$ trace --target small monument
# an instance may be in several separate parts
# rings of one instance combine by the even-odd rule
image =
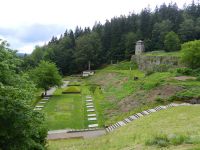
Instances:
[[[135,51],[135,55],[140,55],[145,51],[144,42],[140,40],[136,42]]]

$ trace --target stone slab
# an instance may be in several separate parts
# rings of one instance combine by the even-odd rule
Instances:
[[[92,118],[88,118],[88,121],[96,121],[98,119],[95,117],[90,117]]]
[[[86,103],[87,106],[92,105],[94,104],[90,102],[91,103]]]
[[[90,95],[86,96],[87,99],[91,99],[92,97],[93,96],[88,96]]]
[[[41,99],[44,101],[49,101],[49,99]]]
[[[95,114],[89,114],[86,116],[91,117],[95,117],[97,115]]]
[[[156,112],[156,110],[154,109],[149,109],[150,112]]]
[[[93,128],[98,127],[98,124],[92,124],[88,125],[89,128]]]
[[[140,113],[138,113],[136,114],[140,117],[144,116]]]
[[[94,106],[88,105],[90,106],[85,106],[88,108],[94,108]]]
[[[86,102],[92,102],[94,100],[86,100]]]
[[[36,108],[43,108],[45,106],[38,105],[36,106],[34,107]]]
[[[34,108],[34,110],[42,110],[42,108]]]
[[[94,109],[88,109],[87,112],[94,112],[96,110]]]
[[[129,117],[134,120],[138,118],[133,115]]]
[[[126,125],[123,121],[120,121],[117,123],[121,125],[119,126],[123,126]]]
[[[45,104],[46,102],[45,101],[41,101],[41,102],[38,103],[40,104]]]

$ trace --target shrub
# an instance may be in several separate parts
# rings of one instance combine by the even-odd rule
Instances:
[[[178,68],[177,71],[178,75],[193,75],[193,70],[189,68]]]
[[[72,82],[69,82],[68,86],[80,86],[80,82],[76,81]]]
[[[200,68],[200,40],[195,40],[197,41],[191,41],[183,44],[182,47],[182,51],[181,49],[182,55],[182,57],[181,58],[183,62],[184,63],[189,67],[193,69],[195,69]]]
[[[71,87],[66,87],[68,88],[64,89],[62,93],[65,94],[76,93],[80,93],[81,91],[81,89],[77,86],[69,86]]]
[[[145,144],[148,145],[156,145],[160,147],[165,147],[169,146],[170,142],[169,144],[169,140],[166,135],[161,135],[157,136],[152,139],[146,141]]]
[[[153,137],[153,139],[148,140],[144,143],[147,145],[156,145],[160,147],[166,147],[170,145],[176,145],[174,146],[180,145],[184,143],[189,144],[198,144],[200,143],[200,139],[199,136],[191,136],[183,135],[169,134],[171,135],[166,136],[168,135],[160,135]]]
[[[178,36],[175,32],[171,31],[173,32],[169,32],[165,37],[164,44],[165,49],[167,52],[180,50],[180,40]]]

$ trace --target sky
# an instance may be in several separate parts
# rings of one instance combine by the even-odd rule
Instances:
[[[126,15],[133,12],[138,13],[144,8],[149,6],[153,11],[156,5],[160,5],[164,3],[176,2],[180,9],[185,4],[190,4],[192,0],[127,0],[0,0],[1,7],[0,10],[0,39],[6,40],[10,44],[10,48],[17,50],[22,53],[31,53],[36,45],[42,46],[46,43],[54,36],[58,36],[65,32],[66,29],[70,29],[74,30],[77,25],[83,28],[86,27],[92,27],[96,21],[100,21],[102,24],[105,23],[106,19],[110,19],[115,16]]]

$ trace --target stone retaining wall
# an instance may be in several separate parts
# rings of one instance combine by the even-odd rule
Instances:
[[[154,56],[138,55],[140,56],[133,55],[131,59],[131,61],[135,62],[138,66],[139,69],[143,71],[165,71],[169,69],[169,68],[173,68],[180,67],[181,65],[180,60],[178,56]]]

